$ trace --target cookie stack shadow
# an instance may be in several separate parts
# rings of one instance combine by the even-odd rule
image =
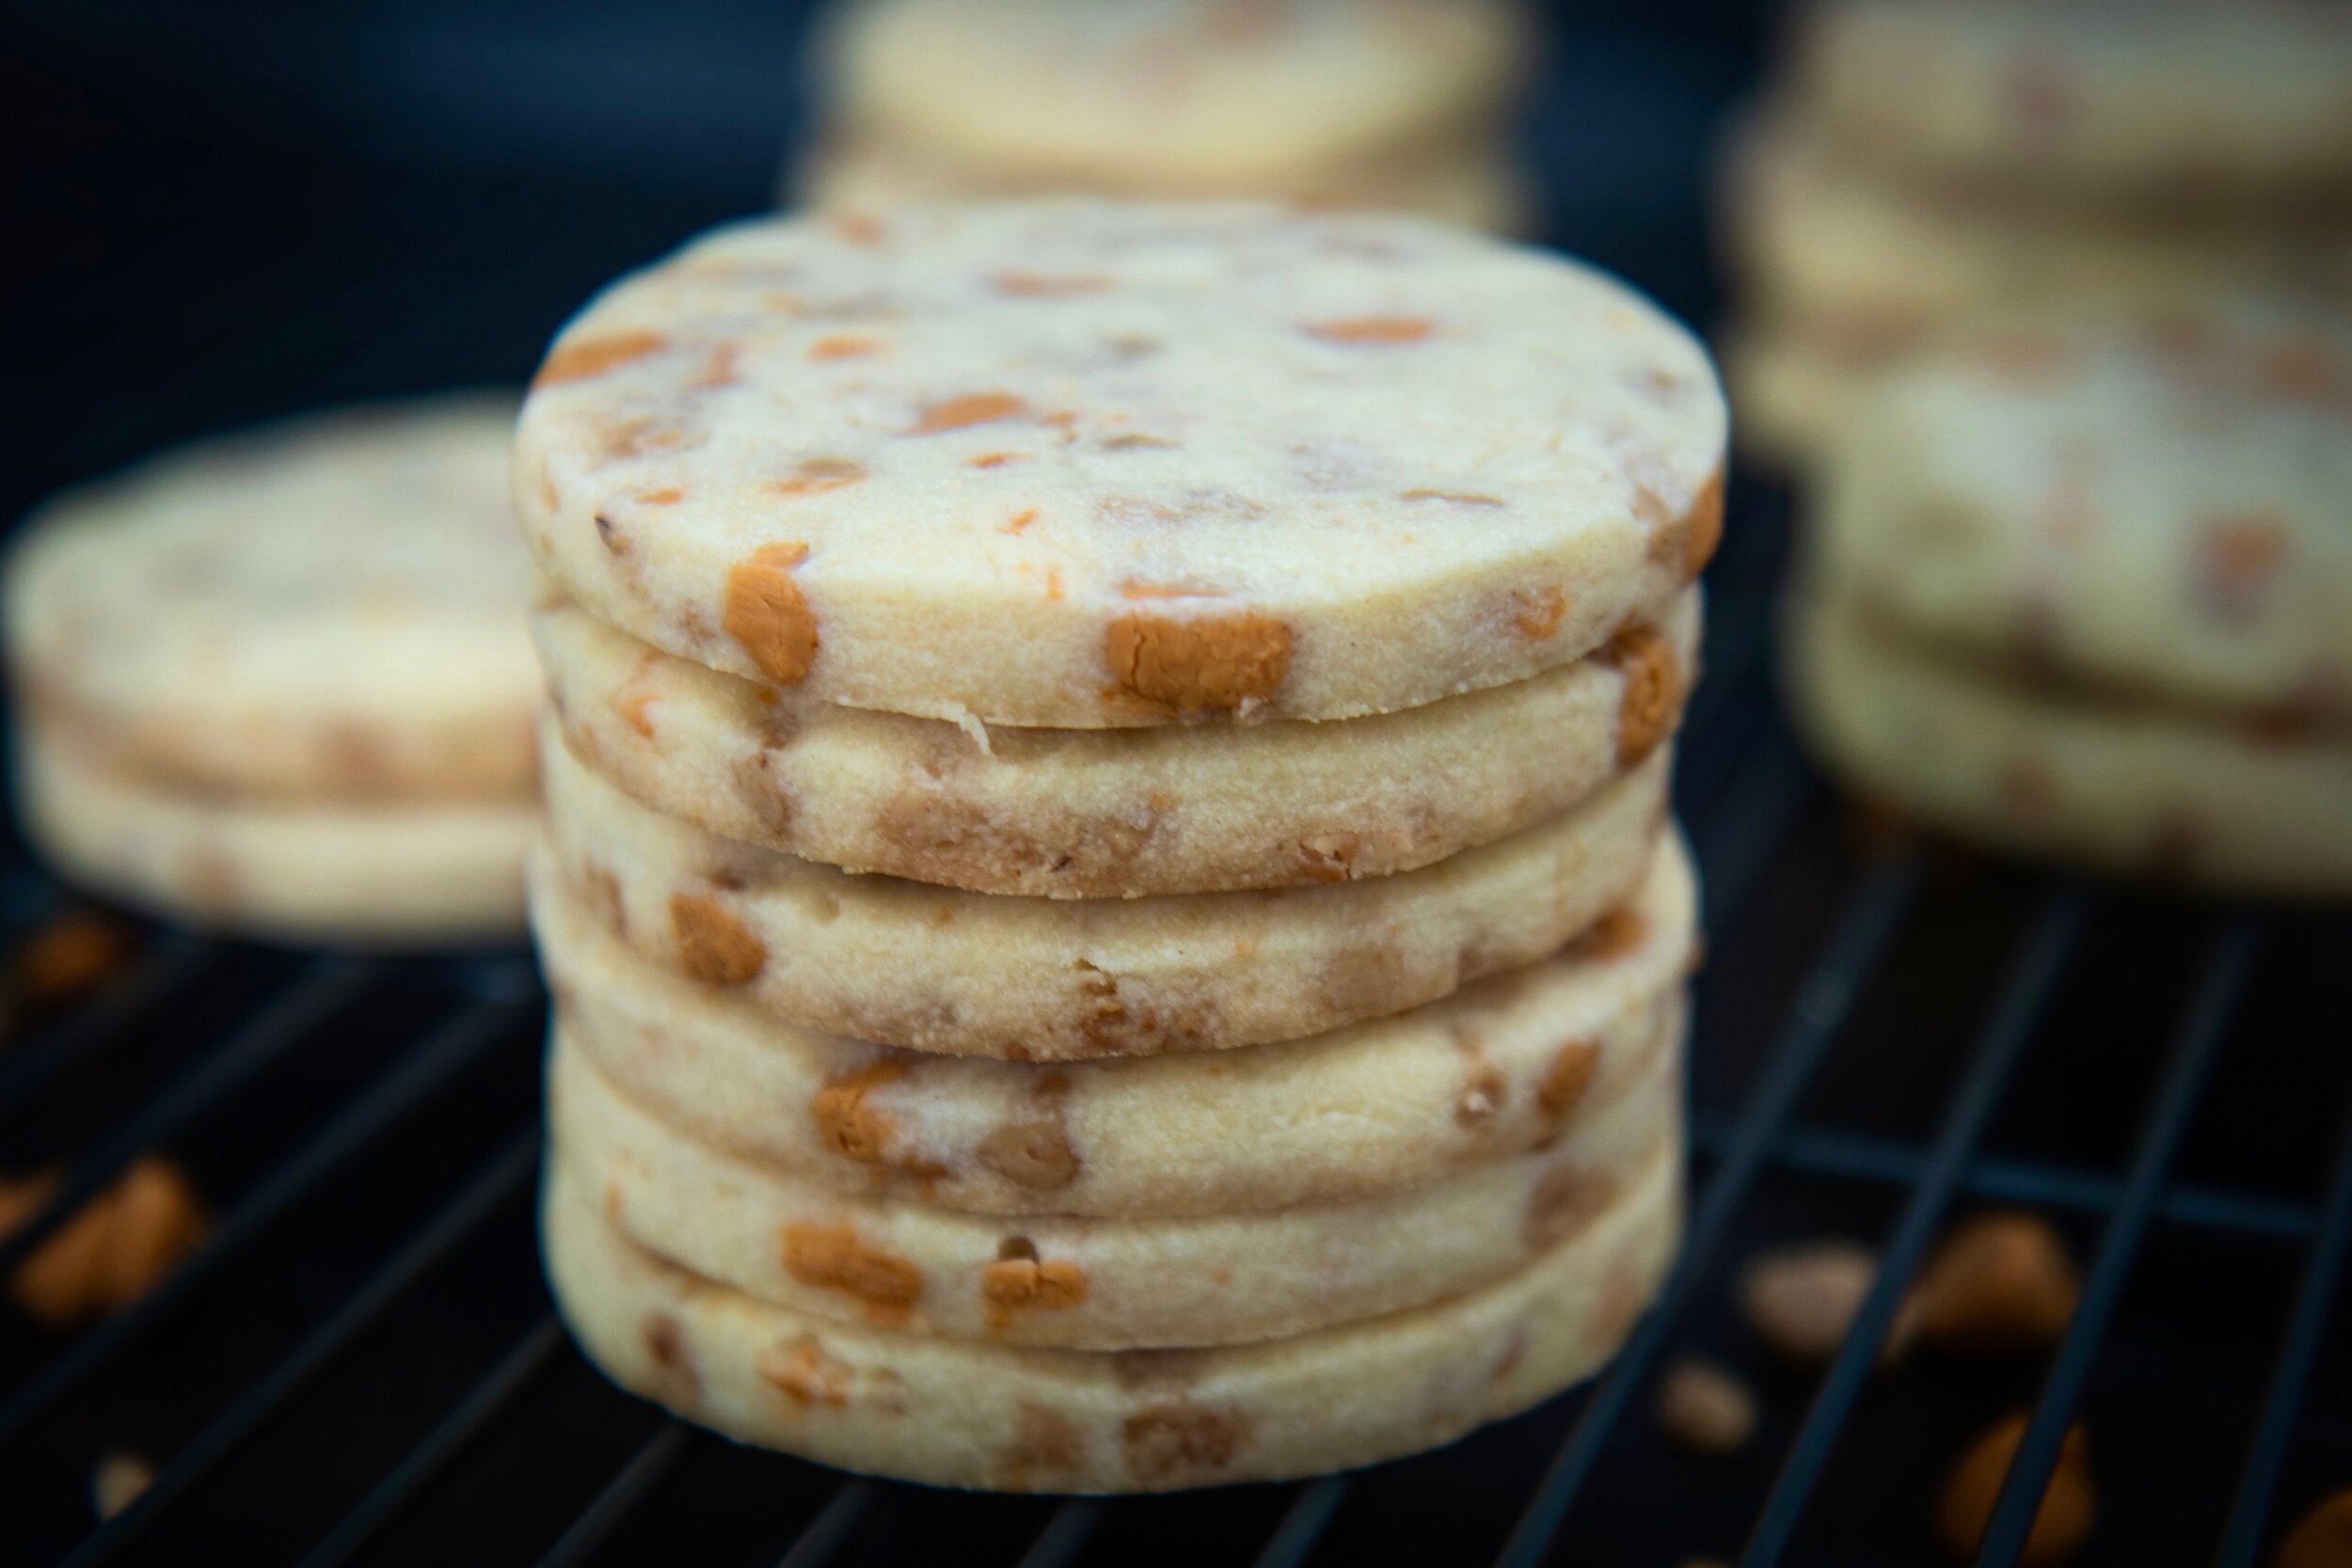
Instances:
[[[674,422],[716,433],[675,466],[619,474],[613,488],[663,496],[653,515],[599,505],[574,558],[566,421],[648,409],[656,379],[699,375],[698,330],[745,318],[712,294],[782,271],[809,291],[834,266],[866,288],[1022,254],[1010,237],[1148,269],[1155,245],[1230,246],[1276,289],[1300,286],[1263,247],[1322,240],[1324,219],[1080,205],[893,220],[924,235],[898,261],[809,220],[739,232],[647,277],[621,286],[558,341],[517,450],[526,531],[574,591],[533,615],[551,700],[543,736],[548,839],[532,872],[532,919],[554,1001],[544,1241],[553,1290],[576,1338],[616,1381],[727,1434],[850,1468],[951,1485],[1047,1491],[1147,1491],[1322,1472],[1419,1450],[1534,1403],[1594,1371],[1616,1348],[1665,1274],[1679,1229],[1684,993],[1696,948],[1693,870],[1668,814],[1674,735],[1698,658],[1697,570],[1720,531],[1720,405],[1696,346],[1583,275],[1413,225],[1360,230],[1331,292],[1432,252],[1518,270],[1661,343],[1657,378],[1695,377],[1687,499],[1646,520],[1595,596],[1638,604],[1581,652],[1483,689],[1322,721],[1289,715],[1312,621],[1133,594],[1101,610],[1097,727],[970,720],[963,690],[898,690],[902,711],[841,704],[825,688],[870,649],[815,564],[856,549],[850,528],[740,556],[704,619],[722,658],[666,652],[588,608],[606,554],[642,584],[665,546],[724,523],[691,515],[696,462],[725,439],[723,418],[691,401]],[[799,337],[841,329],[782,321],[726,352],[730,374],[769,389],[818,376]],[[994,391],[970,451],[1062,450],[1071,421],[1004,414],[1025,399]],[[926,306],[1019,366],[1028,316],[962,294]],[[898,436],[821,471],[914,487],[933,451]],[[1565,601],[1537,592],[1497,634],[1518,641],[1574,619]],[[911,359],[931,327],[873,306]],[[890,421],[926,440],[947,424],[935,404]],[[1248,286],[1200,302],[1248,319]],[[1193,309],[1181,283],[1150,309]],[[942,479],[935,504],[978,505]],[[986,671],[1013,692],[1028,665]]]

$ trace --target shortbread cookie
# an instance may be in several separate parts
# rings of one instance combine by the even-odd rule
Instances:
[[[122,477],[61,499],[29,525],[7,572],[7,646],[23,704],[112,768],[157,781],[241,795],[411,801],[425,797],[521,798],[532,789],[538,674],[518,618],[528,600],[528,557],[514,536],[507,479],[513,401],[478,397],[338,413],[205,444],[156,459]]]
[[[1729,231],[1751,307],[1766,317],[1852,341],[1867,336],[1892,349],[1989,308],[2084,299],[2109,305],[2154,306],[2201,300],[2216,289],[2268,287],[2352,293],[2352,248],[2344,227],[2299,214],[2260,222],[2240,218],[2190,223],[2172,217],[2085,212],[2080,204],[1907,182],[1840,156],[1814,134],[1768,119],[1752,127],[1732,162]]]
[[[1822,510],[1818,565],[1833,584],[1923,636],[2122,694],[2148,694],[2263,715],[2281,728],[2344,732],[2352,723],[2352,320],[2243,306],[2136,321],[2105,318],[1992,327],[1915,361],[1880,386],[1846,436],[1830,472]]]
[[[1082,731],[981,728],[841,706],[739,678],[654,650],[567,606],[538,611],[532,627],[548,674],[550,705],[572,748],[645,806],[723,834],[841,867],[998,894],[1094,897],[1310,884],[1376,877],[1416,868],[1531,826],[1573,805],[1670,737],[1695,666],[1700,620],[1695,594],[1685,594],[1662,627],[1631,627],[1598,655],[1520,682],[1391,714],[1321,723],[1276,721],[1248,727]]]
[[[1807,470],[1834,441],[1847,415],[1876,371],[1876,354],[1859,357],[1786,326],[1751,325],[1719,345],[1719,356],[1732,407],[1735,440],[1742,452],[1784,469]]]
[[[977,1212],[1166,1217],[1351,1201],[1438,1180],[1473,1164],[1519,1152],[1558,1132],[1569,1116],[1613,1105],[1683,1034],[1682,980],[1695,958],[1695,887],[1686,850],[1668,834],[1638,895],[1560,956],[1469,985],[1440,1003],[1312,1038],[1230,1053],[1186,1053],[1049,1067],[882,1048],[783,1024],[747,1000],[717,993],[631,952],[559,883],[545,858],[534,862],[532,924],[558,1015],[568,1038],[620,1090],[688,1134],[736,1157],[846,1193],[898,1196]]]
[[[1181,194],[1272,197],[1314,208],[1403,213],[1501,234],[1523,233],[1530,225],[1532,198],[1494,129],[1486,127],[1452,140],[1279,176],[1255,174],[1237,177],[1211,191],[1153,186],[1147,172],[1090,168],[1080,175],[1061,168],[1022,169],[970,162],[955,149],[920,145],[866,128],[826,137],[792,177],[792,199],[821,209],[871,212],[913,202],[1080,193],[1135,198]]]
[[[1544,1149],[1480,1164],[1437,1182],[1343,1205],[1261,1210],[1240,1214],[1117,1220],[1059,1215],[984,1216],[905,1199],[849,1196],[703,1147],[628,1101],[565,1043],[556,1028],[548,1069],[548,1131],[556,1159],[605,1205],[606,1217],[627,1236],[699,1274],[812,1316],[977,1340],[1104,1350],[1234,1344],[1294,1335],[1460,1294],[1508,1274],[1587,1227],[1651,1164],[1679,1158],[1680,1052],[1654,1053],[1646,1074],[1613,1105],[1574,1116]]]
[[[894,879],[858,876],[716,835],[647,811],[573,757],[550,726],[543,752],[551,841],[564,875],[639,952],[716,988],[739,992],[791,1024],[930,1051],[1043,1061],[1239,1046],[1311,1035],[1432,1001],[1471,979],[1546,957],[1630,895],[1645,873],[1666,813],[1671,749],[1661,750],[1573,810],[1519,833],[1413,872],[1362,882],[1140,899],[1049,900],[975,894]]]
[[[1406,707],[1536,674],[1591,654],[1631,623],[1659,617],[1710,552],[1720,530],[1724,409],[1703,349],[1624,286],[1565,260],[1400,217],[1298,213],[1265,204],[1128,204],[1072,199],[786,220],[727,230],[606,293],[563,332],[544,365],[518,428],[515,495],[524,531],[549,574],[582,610],[669,652],[825,700],[936,718],[1071,728],[1165,723],[1208,717],[1337,719]]]
[[[546,1183],[541,1230],[550,1283],[566,1324],[611,1377],[729,1436],[850,1468],[946,1485],[1050,1492],[1159,1491],[1343,1469],[1432,1447],[1547,1398],[1596,1370],[1617,1348],[1666,1274],[1679,1232],[1680,1163],[1664,1159],[1577,1236],[1514,1275],[1464,1297],[1295,1338],[1224,1349],[1101,1354],[972,1343],[836,1323],[769,1305],[669,1264],[622,1239],[556,1164]]]
[[[87,756],[71,737],[49,736],[38,723],[16,733],[19,799],[28,835],[66,877],[158,914],[225,931],[297,942],[327,940],[407,944],[521,934],[524,915],[523,863],[539,828],[539,813],[532,800],[315,801],[195,797],[115,771],[110,763]]]
[[[834,112],[846,124],[954,151],[964,162],[1084,188],[1168,194],[1279,195],[1303,174],[1387,155],[1405,158],[1425,143],[1497,135],[1502,113],[1528,58],[1524,15],[1504,0],[1290,0],[1275,5],[1182,0],[866,0],[845,9],[830,48]]]
[[[1977,178],[2033,179],[2083,190],[2143,195],[2175,206],[2203,199],[2288,196],[2352,186],[2352,18],[2341,6],[2259,0],[2222,5],[2197,0],[2010,0],[1956,5],[1940,0],[1838,0],[1819,7],[1797,50],[1795,92],[1838,138],[1899,165]]]
[[[2042,688],[1951,653],[1920,647],[1860,621],[1849,608],[1817,598],[1801,601],[1791,625],[1791,694],[1824,758],[1855,784],[1940,826],[2002,845],[2114,870],[2218,887],[2265,893],[2341,895],[2352,890],[2352,738],[2281,738],[2254,721]]]

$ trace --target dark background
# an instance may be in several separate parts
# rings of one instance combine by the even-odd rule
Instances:
[[[0,525],[44,494],[176,441],[329,403],[527,378],[550,333],[596,287],[715,222],[762,210],[809,104],[795,50],[810,8],[740,0],[66,0],[0,6]],[[140,968],[91,1010],[44,1024],[0,1054],[0,1170],[74,1161],[137,1108],[179,1093],[291,995],[343,998],[166,1141],[229,1224],[254,1209],[293,1158],[458,1024],[495,1031],[482,1056],[344,1164],[52,1408],[0,1439],[0,1562],[56,1560],[92,1529],[84,1492],[96,1455],[130,1447],[170,1466],[218,1458],[127,1555],[144,1563],[297,1561],[512,1353],[551,1346],[367,1561],[530,1563],[587,1516],[577,1561],[773,1563],[839,1485],[832,1473],[692,1436],[665,1448],[657,1414],[614,1393],[550,1334],[531,1248],[525,1156],[535,1107],[536,983],[511,953],[369,968],[148,930]],[[1830,1233],[1882,1239],[1903,1212],[1931,1141],[1986,1046],[2006,980],[2073,885],[2036,869],[1931,850],[1915,897],[1870,925],[1887,864],[1803,762],[1774,704],[1769,640],[1788,498],[1737,473],[1727,545],[1709,576],[1708,670],[1682,745],[1677,797],[1709,877],[1708,942],[1691,1069],[1697,1180],[1720,1176],[1765,1085],[1825,1007],[1838,1019],[1819,1075],[1769,1129],[1768,1155],[1661,1343],[1731,1363],[1765,1398],[1760,1437],[1732,1461],[1696,1461],[1661,1440],[1638,1392],[1569,1518],[1559,1560],[1661,1568],[1738,1552],[1813,1397],[1814,1375],[1774,1362],[1731,1306],[1731,1279],[1760,1247]],[[2138,1197],[2155,1203],[2082,1389],[2104,1517],[2085,1565],[2207,1561],[2222,1530],[2314,1238],[2352,1073],[2352,936],[2341,915],[2271,915],[2174,1167],[2134,1180],[2132,1158],[2167,1087],[2198,1086],[2172,1045],[2236,915],[2213,905],[2101,891],[1962,1185],[1957,1210],[2024,1201],[2050,1212],[2087,1262]],[[1679,3],[1561,7],[1522,132],[1551,239],[1621,272],[1706,330],[1721,309],[1708,220],[1710,150],[1766,59],[1770,7]],[[1919,1363],[1871,1380],[1839,1435],[1788,1560],[1864,1568],[1941,1561],[1924,1525],[1938,1478],[1969,1435],[2042,1387],[2045,1359]],[[1439,1453],[1356,1477],[1311,1560],[1483,1563],[1506,1538],[1586,1397],[1573,1394]],[[889,1488],[842,1552],[859,1563],[1015,1562],[1057,1506]],[[1104,1510],[1086,1563],[1251,1561],[1300,1491],[1253,1486]],[[218,1433],[437,1212],[488,1190],[483,1225],[434,1266],[399,1271],[387,1311],[232,1443]],[[2309,1370],[2267,1536],[2352,1474],[2352,1348],[2334,1342]],[[0,1312],[0,1417],[65,1347]],[[0,856],[0,937],[60,895],[13,852]],[[1878,961],[1839,968],[1840,932],[1885,937]],[[636,1475],[648,1489],[601,1523],[589,1511]],[[36,1094],[17,1069],[33,1058],[57,1065]]]

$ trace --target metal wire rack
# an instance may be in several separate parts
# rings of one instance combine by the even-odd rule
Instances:
[[[49,1562],[918,1564],[1497,1562],[1907,1564],[1941,1561],[1924,1524],[1938,1479],[1968,1435],[2010,1408],[2034,1413],[1979,1561],[2012,1563],[2068,1423],[2087,1424],[2102,1512],[2085,1563],[2254,1562],[2313,1499],[2352,1480],[2352,1354],[2338,1291],[2352,1215],[2352,916],[2174,901],[1919,844],[1858,838],[1788,733],[1772,697],[1771,621],[1787,531],[1785,499],[1743,481],[1711,585],[1707,677],[1686,724],[1677,800],[1703,863],[1708,942],[1692,1067],[1695,1174],[1687,1248],[1661,1301],[1596,1383],[1432,1456],[1306,1483],[1107,1502],[981,1497],[872,1481],[731,1447],[612,1390],[573,1352],[549,1314],[530,1234],[542,991],[520,951],[383,960],[278,951],[143,927],[137,955],[100,990],[0,1046],[0,1166],[61,1169],[60,1186],[0,1247],[0,1275],[138,1152],[168,1150],[215,1208],[207,1244],[128,1311],[66,1337],[0,1315],[0,1560]],[[712,216],[691,202],[381,172],[361,201],[317,169],[264,186],[228,154],[170,165],[139,185],[140,258],[73,280],[1,390],[24,437],[0,484],[5,505],[173,437],[306,404],[439,385],[524,366],[561,311],[604,277]],[[2088,1265],[2084,1295],[2064,1342],[2045,1357],[1876,1366],[1902,1289],[1953,1215],[1992,1204],[2030,1206],[2056,1220]],[[1881,1273],[1841,1352],[1825,1370],[1775,1364],[1732,1309],[1730,1277],[1759,1248],[1834,1233],[1880,1248]],[[1738,1368],[1763,1396],[1757,1437],[1728,1460],[1691,1457],[1662,1439],[1648,1411],[1656,1373],[1691,1349]],[[72,902],[13,847],[0,866],[0,954]],[[153,1485],[103,1524],[88,1502],[92,1465],[118,1449],[154,1460]]]

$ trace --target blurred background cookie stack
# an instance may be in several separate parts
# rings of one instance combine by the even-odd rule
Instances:
[[[1508,115],[1527,68],[1531,22],[1510,0],[861,0],[843,8],[820,64],[830,119],[796,179],[798,198],[821,206],[860,207],[914,199],[1061,193],[1143,197],[1266,197],[1323,205],[1403,210],[1492,230],[1522,228],[1527,203],[1508,149]]]
[[[1947,4],[1936,0],[1825,0],[1795,28],[1786,81],[1740,128],[1728,169],[1728,244],[1746,318],[1725,357],[1744,446],[1780,462],[1815,456],[1869,378],[1940,329],[1984,310],[2074,300],[2141,309],[2248,288],[2340,298],[2352,290],[2352,12],[2339,6],[2178,1]]]
[[[1724,411],[1704,350],[1635,294],[1574,264],[1407,220],[1239,207],[1052,201],[790,220],[723,231],[604,294],[554,344],[520,422],[515,484],[524,533],[563,597],[534,618],[552,698],[545,751],[551,847],[534,875],[534,922],[556,1005],[543,1240],[565,1320],[613,1377],[707,1426],[840,1465],[951,1484],[1043,1490],[1151,1490],[1337,1468],[1436,1444],[1583,1378],[1613,1352],[1663,1275],[1679,1226],[1682,986],[1694,956],[1692,872],[1667,816],[1673,734],[1697,658],[1694,578],[1719,534]]]
[[[517,616],[530,601],[527,558],[511,534],[504,475],[515,404],[509,397],[465,396],[318,417],[154,458],[133,472],[56,501],[29,524],[8,571],[7,633],[17,698],[19,800],[29,834],[68,878],[143,909],[219,929],[291,942],[440,943],[520,932],[523,857],[536,832],[533,661]]]
[[[1828,761],[1882,801],[1972,836],[2119,871],[2248,891],[2339,896],[2352,889],[2352,322],[2241,303],[2144,319],[2115,315],[1989,326],[1944,344],[1886,378],[1835,448],[1789,629],[1792,697]]]

